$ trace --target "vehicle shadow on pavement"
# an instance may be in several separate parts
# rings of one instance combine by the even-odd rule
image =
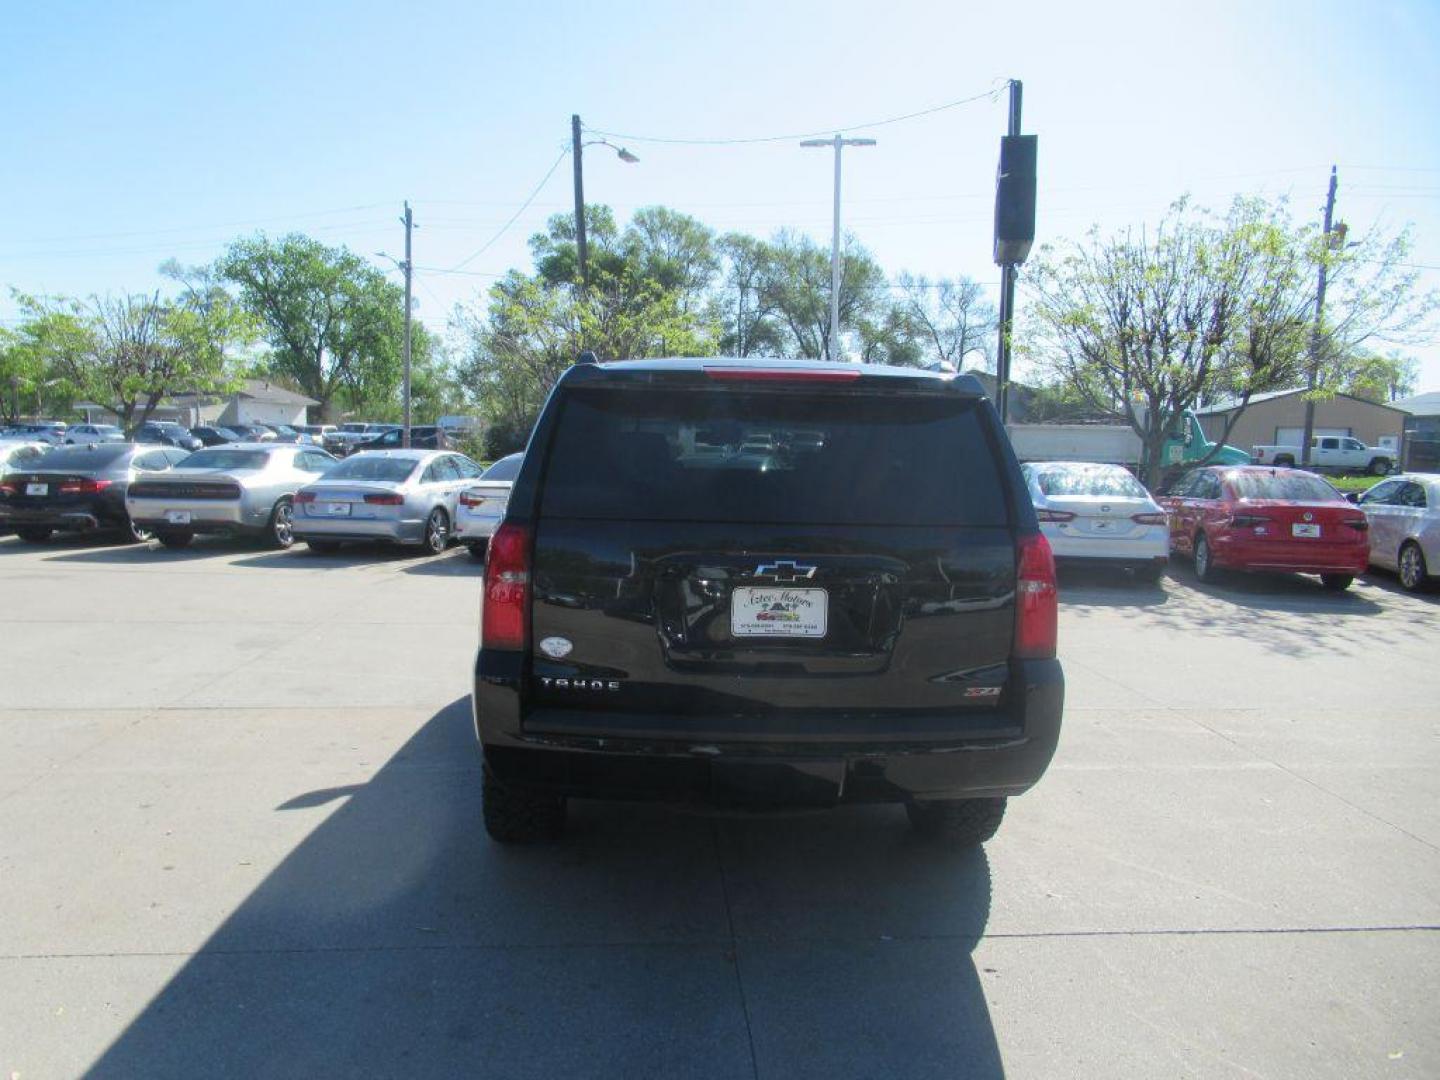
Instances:
[[[113,541],[107,546],[91,545],[82,549],[49,555],[50,560],[62,562],[95,563],[133,565],[185,561],[197,561],[232,555],[238,551],[253,550],[259,545],[257,540],[197,537],[190,546],[182,548],[167,548],[154,540],[120,545]]]
[[[273,810],[277,815],[336,807],[230,915],[90,1068],[91,1076],[503,1076],[507,1077],[1004,1076],[986,1001],[970,952],[988,920],[991,875],[983,853],[931,847],[913,840],[896,808],[857,808],[814,816],[728,820],[640,805],[575,802],[567,839],[555,847],[503,848],[487,840],[480,823],[479,766],[466,698],[436,713],[367,782],[296,793]]]
[[[1164,587],[1165,579],[1157,583],[1141,580],[1122,570],[1102,567],[1097,568],[1061,564],[1057,568],[1058,595],[1061,603],[1080,602],[1090,605],[1121,607],[1153,607],[1167,602],[1168,595]]]

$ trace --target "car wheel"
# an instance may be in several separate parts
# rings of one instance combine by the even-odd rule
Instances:
[[[23,541],[31,543],[42,543],[48,540],[52,534],[53,530],[47,527],[31,526],[25,526],[16,528],[16,535]]]
[[[531,844],[552,842],[558,839],[563,831],[567,805],[563,797],[533,791],[503,782],[495,777],[487,765],[482,771],[482,809],[485,828],[492,839],[504,844]]]
[[[1213,583],[1217,576],[1217,570],[1213,562],[1213,556],[1207,537],[1202,533],[1198,533],[1194,542],[1194,566],[1196,579],[1203,583]]]
[[[467,547],[472,558],[478,561],[483,561],[486,559],[488,550],[488,542],[482,540],[468,543]]]
[[[265,537],[268,546],[282,550],[287,549],[294,544],[293,523],[293,504],[289,498],[281,498],[274,507],[267,526]]]
[[[427,517],[422,543],[424,548],[429,554],[436,555],[443,553],[449,542],[449,527],[448,518],[444,510],[437,508]]]
[[[341,543],[337,541],[327,540],[308,539],[306,542],[308,548],[311,553],[319,555],[331,555],[337,553],[341,547]]]
[[[1166,568],[1166,562],[1158,561],[1137,566],[1134,571],[1134,575],[1137,581],[1148,584],[1157,584],[1163,578]]]
[[[1353,574],[1321,574],[1322,587],[1330,591],[1343,591],[1349,588],[1355,579]]]
[[[971,847],[980,845],[992,838],[1000,827],[1006,807],[1006,798],[1000,797],[937,801],[912,802],[905,805],[912,828],[917,834],[958,847]]]
[[[1409,540],[1401,548],[1397,562],[1399,580],[1402,586],[1409,591],[1419,591],[1425,584],[1428,574],[1428,569],[1424,555],[1418,543]]]
[[[1391,468],[1391,462],[1385,458],[1376,458],[1370,464],[1369,471],[1372,475],[1383,476],[1389,473]]]
[[[194,532],[186,530],[158,530],[156,536],[162,545],[168,548],[177,549],[188,547],[194,539]]]
[[[1274,460],[1273,465],[1280,468],[1290,468],[1294,467],[1295,463],[1294,459],[1287,455],[1278,457]]]

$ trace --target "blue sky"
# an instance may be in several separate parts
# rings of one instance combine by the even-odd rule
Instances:
[[[1025,80],[1025,131],[1040,134],[1039,239],[1154,220],[1178,194],[1221,207],[1236,193],[1289,194],[1298,213],[1319,213],[1330,163],[1340,165],[1338,215],[1357,230],[1415,225],[1414,263],[1440,268],[1440,3],[1411,2],[990,4],[889,2],[672,4],[611,2],[605,4],[57,3],[7,6],[0,98],[8,103],[0,191],[9,216],[0,238],[0,283],[26,291],[75,294],[155,288],[163,260],[209,261],[237,234],[299,230],[365,254],[402,251],[401,200],[415,205],[418,278],[419,315],[435,328],[509,266],[527,265],[526,238],[572,198],[567,160],[512,228],[459,274],[447,274],[495,234],[562,151],[573,111],[590,127],[641,136],[739,138],[824,130],[907,113],[982,92],[1011,76]],[[872,131],[877,147],[846,152],[845,223],[893,275],[901,270],[997,280],[989,259],[993,173],[1005,107],[989,100]],[[601,146],[585,153],[587,196],[620,212],[663,202],[718,227],[766,235],[788,225],[829,241],[831,156],[786,142],[709,147],[621,140],[643,160],[627,166]],[[1440,346],[1426,346],[1421,390],[1440,389]],[[1424,270],[1422,282],[1440,289],[1440,271]],[[3,299],[0,320],[14,320],[14,305]]]

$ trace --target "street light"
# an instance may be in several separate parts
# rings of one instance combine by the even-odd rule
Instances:
[[[839,342],[839,296],[841,276],[840,265],[840,209],[841,187],[841,151],[844,146],[872,146],[877,144],[875,139],[844,139],[838,133],[831,139],[814,139],[801,141],[800,145],[805,148],[820,147],[834,147],[834,199],[832,249],[832,284],[830,302],[830,332],[827,344],[827,359],[834,360]]]
[[[628,164],[638,163],[640,159],[627,149],[613,144],[604,139],[597,139],[582,143],[581,134],[582,128],[579,114],[572,114],[572,148],[574,179],[575,217],[578,260],[582,288],[588,287],[588,256],[584,214],[583,171],[583,147],[594,145],[604,145],[614,150],[621,161]]]

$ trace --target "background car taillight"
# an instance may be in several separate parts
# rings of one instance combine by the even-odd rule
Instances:
[[[1020,537],[1017,549],[1017,604],[1014,643],[1015,657],[1040,659],[1055,657],[1058,634],[1058,597],[1054,559],[1049,543],[1044,536],[1037,533]]]
[[[1037,509],[1036,514],[1037,520],[1043,522],[1069,522],[1075,518],[1076,514],[1072,512],[1061,511],[1046,509]]]
[[[1252,528],[1256,526],[1268,524],[1272,519],[1264,515],[1241,513],[1232,515],[1228,523],[1231,527],[1246,528]]]
[[[530,602],[530,560],[531,536],[528,528],[503,522],[489,541],[484,576],[481,641],[483,648],[524,649],[527,643]]]
[[[102,492],[111,486],[112,480],[99,480],[91,478],[84,478],[79,480],[62,482],[57,489],[59,494],[92,494]]]
[[[396,493],[373,493],[375,494],[365,494],[364,499],[365,504],[378,505],[386,505],[395,506],[403,504],[404,500],[403,495]]]
[[[466,491],[460,494],[458,501],[460,505],[472,508],[478,507],[486,501],[486,497],[478,493]]]
[[[1167,515],[1162,512],[1146,512],[1131,515],[1131,519],[1134,523],[1142,525],[1163,525],[1167,523],[1168,519]]]
[[[294,503],[299,504],[303,504],[314,503],[316,499],[315,493],[311,491],[298,491],[294,497]]]

